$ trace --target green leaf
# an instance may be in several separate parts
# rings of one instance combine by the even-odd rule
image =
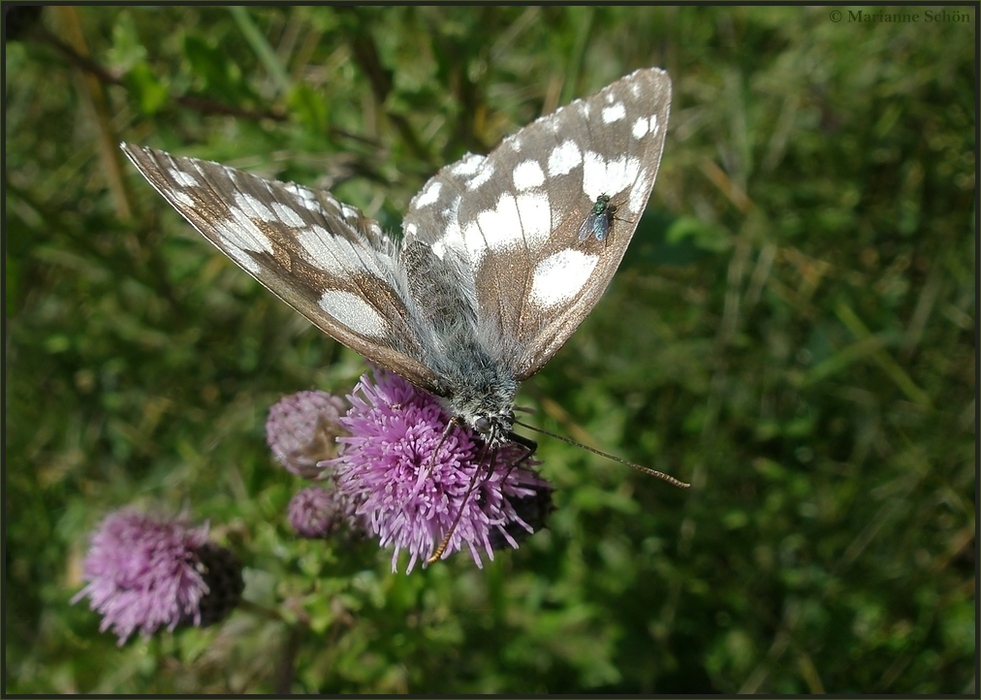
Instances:
[[[671,244],[678,244],[686,240],[690,240],[700,249],[713,253],[721,253],[731,248],[731,242],[725,231],[718,227],[711,225],[696,218],[688,216],[683,216],[677,218],[669,227],[666,234],[666,241]]]
[[[154,115],[168,102],[169,98],[167,87],[159,81],[146,63],[138,63],[125,74],[125,82],[129,90],[130,97],[135,103],[140,112],[146,116]]]
[[[325,134],[328,128],[328,109],[326,101],[306,83],[298,83],[291,89],[288,99],[288,105],[291,113],[307,130],[316,134]]]

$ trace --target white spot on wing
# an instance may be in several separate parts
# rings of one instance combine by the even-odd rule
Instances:
[[[609,124],[614,123],[624,118],[626,114],[624,105],[622,102],[618,102],[608,107],[604,107],[602,110],[602,119],[604,123]]]
[[[388,325],[383,318],[376,310],[360,297],[350,292],[339,290],[326,290],[319,301],[319,306],[328,314],[347,327],[362,335],[378,338],[383,338],[387,335]]]
[[[177,190],[170,190],[168,195],[179,204],[186,207],[192,207],[194,204],[194,199],[184,192]]]
[[[643,210],[646,205],[648,197],[653,185],[649,170],[645,169],[639,173],[637,181],[631,190],[626,208],[632,214],[636,214]]]
[[[636,120],[632,128],[632,134],[635,139],[642,139],[649,131],[649,122],[647,118],[641,117]]]
[[[182,170],[174,169],[170,169],[170,174],[176,184],[184,187],[195,186],[200,186],[200,182],[192,175]]]
[[[477,173],[480,168],[481,164],[484,160],[483,156],[467,153],[460,161],[448,167],[447,173],[455,177],[468,177]]]
[[[541,247],[548,239],[552,231],[551,212],[550,202],[546,193],[542,192],[520,194],[516,199],[516,205],[521,224],[524,239],[532,249]]]
[[[271,222],[278,221],[278,217],[258,199],[248,194],[241,192],[235,192],[235,207],[242,211],[246,216],[259,219],[266,222]]]
[[[254,223],[253,218],[264,218],[255,211],[255,204],[271,216],[272,213],[251,196],[236,192],[234,205],[229,207],[231,219],[216,219],[213,223],[215,230],[225,247],[226,252],[237,262],[252,273],[258,272],[259,267],[252,257],[247,255],[244,251],[273,253],[273,247],[267,236]]]
[[[583,159],[583,191],[592,201],[604,194],[611,195],[621,192],[633,185],[637,178],[640,168],[640,162],[636,157],[624,156],[614,159],[607,160],[601,154],[594,152],[586,152]]]
[[[484,257],[486,246],[482,231],[476,221],[471,221],[462,227],[461,231],[468,256],[473,266],[477,267]]]
[[[314,225],[297,232],[296,238],[303,249],[307,261],[317,267],[333,271],[338,266],[353,272],[367,270],[376,275],[382,274],[373,258],[363,256],[356,245],[342,236],[335,236],[322,226]]]
[[[515,187],[520,191],[526,190],[540,186],[545,183],[545,176],[539,164],[534,160],[527,160],[518,164],[515,168],[512,176]]]
[[[433,243],[430,249],[440,260],[443,260],[447,249],[445,242],[441,239]]]
[[[515,247],[522,239],[521,222],[516,201],[513,195],[506,193],[499,198],[495,209],[486,210],[476,215],[476,222],[479,227],[487,246],[496,252]]]
[[[278,202],[272,202],[272,209],[282,222],[292,227],[301,227],[306,225],[306,222],[297,214],[295,210]]]
[[[264,233],[257,227],[248,214],[235,205],[229,209],[233,218],[214,221],[213,225],[223,245],[223,249],[235,262],[254,275],[258,274],[261,269],[258,263],[247,251],[273,253],[273,247]]]
[[[599,260],[599,256],[585,253],[577,250],[567,249],[554,254],[540,261],[535,268],[530,298],[537,304],[546,310],[564,303],[576,296],[581,291],[588,281]]]
[[[258,275],[261,269],[258,263],[244,250],[229,246],[225,251],[228,255],[231,258],[244,269],[254,275]]]
[[[297,232],[297,240],[304,250],[308,257],[308,261],[322,267],[335,260],[336,256],[328,243],[331,238],[330,233],[324,228],[318,225],[313,225],[308,229]]]
[[[302,206],[309,211],[323,215],[324,211],[323,207],[317,197],[316,193],[309,189],[293,183],[284,183],[285,189],[299,199]],[[332,197],[326,197],[333,202]]]
[[[570,140],[566,140],[561,144],[553,149],[549,157],[548,164],[548,169],[549,175],[553,177],[567,174],[580,165],[582,161],[582,155],[576,143]]]
[[[462,197],[456,196],[451,204],[445,218],[445,227],[443,236],[433,245],[433,251],[440,259],[444,259],[447,251],[452,251],[458,256],[464,259],[468,258],[468,242],[460,225],[458,214]]]
[[[442,260],[445,258],[445,254],[449,250],[457,251],[463,249],[464,258],[466,255],[466,241],[458,222],[454,219],[447,227],[444,236],[434,243],[432,247],[433,252]]]
[[[437,201],[442,185],[442,183],[438,181],[431,181],[415,199],[414,206],[418,208],[424,207],[432,204]]]
[[[467,188],[472,191],[477,189],[491,179],[494,174],[495,170],[494,166],[484,165],[474,177],[467,182]]]

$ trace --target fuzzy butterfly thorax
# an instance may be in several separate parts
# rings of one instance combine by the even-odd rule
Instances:
[[[450,415],[480,434],[491,448],[520,439],[512,433],[514,400],[520,382],[534,374],[558,351],[602,296],[618,266],[651,194],[663,149],[670,104],[670,80],[663,70],[651,68],[637,71],[520,129],[486,156],[470,154],[435,174],[411,201],[399,241],[386,235],[377,223],[325,191],[265,179],[218,164],[124,143],[122,149],[150,183],[200,232],[241,267],[331,337],[440,398]]]
[[[427,246],[417,241],[404,246],[399,257],[405,276],[410,305],[416,316],[424,321],[418,333],[427,335],[423,361],[439,378],[431,392],[440,398],[447,412],[481,435],[491,447],[506,442],[513,425],[513,406],[518,384],[508,367],[478,340],[478,315],[472,299],[467,298],[461,286],[453,283],[457,275]]]

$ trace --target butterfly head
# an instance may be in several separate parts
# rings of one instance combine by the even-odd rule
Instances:
[[[463,419],[472,430],[480,435],[490,447],[497,447],[510,441],[514,419],[513,411],[505,415],[480,415]]]
[[[461,365],[468,367],[468,372],[454,373],[453,382],[443,401],[447,412],[479,436],[492,449],[512,441],[512,429],[515,419],[513,407],[518,383],[510,374],[489,363],[461,361]]]
[[[513,393],[508,396],[488,395],[481,397],[470,397],[466,400],[450,402],[449,411],[463,424],[479,436],[491,448],[499,447],[511,441],[512,429],[515,418],[513,408]]]

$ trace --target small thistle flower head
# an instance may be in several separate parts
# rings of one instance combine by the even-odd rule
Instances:
[[[288,519],[295,532],[303,537],[313,539],[329,537],[354,521],[354,508],[343,496],[335,490],[315,486],[303,489],[296,493],[291,500],[288,507]]]
[[[321,391],[303,391],[285,397],[271,407],[266,424],[267,442],[278,461],[289,471],[295,475],[310,479],[318,477],[322,471],[316,464],[335,456],[337,452],[336,438],[344,432],[337,419],[348,408],[342,399]]]
[[[83,577],[88,583],[72,600],[73,604],[88,595],[91,608],[104,616],[99,630],[113,629],[121,645],[137,630],[149,637],[162,626],[171,631],[179,625],[206,625],[221,619],[238,604],[244,585],[241,573],[242,567],[232,554],[208,540],[208,526],[189,527],[183,519],[168,519],[151,516],[134,509],[126,509],[108,515],[92,535],[90,548],[83,562]]]
[[[394,545],[392,568],[396,572],[399,553],[405,548],[409,553],[408,572],[420,558],[428,557],[451,529],[452,533],[443,557],[466,546],[478,567],[482,565],[482,553],[493,559],[493,538],[500,537],[514,548],[519,542],[509,531],[518,528],[530,533],[535,528],[520,516],[513,503],[533,497],[549,485],[530,470],[537,463],[530,459],[522,461],[527,450],[515,444],[489,451],[471,431],[459,426],[447,427],[450,420],[438,400],[397,375],[377,369],[373,378],[365,374],[348,399],[352,407],[340,421],[350,435],[337,439],[344,445],[339,456],[330,462],[339,491],[358,507],[356,511],[366,532],[379,537],[381,547]]]

